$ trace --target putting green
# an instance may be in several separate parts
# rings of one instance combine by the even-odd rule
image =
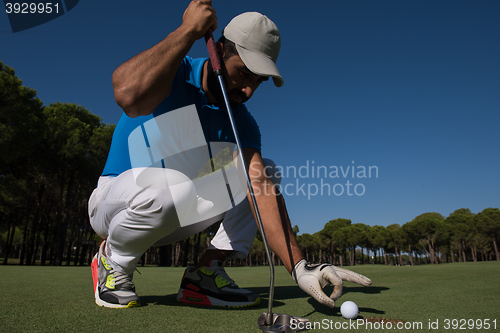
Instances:
[[[149,267],[139,268],[142,274],[135,273],[134,281],[143,306],[129,309],[111,309],[101,308],[94,304],[90,267],[35,267],[12,266],[0,266],[0,279],[3,285],[0,306],[0,332],[238,332],[261,332],[257,327],[257,319],[267,308],[267,297],[269,289],[269,267],[228,267],[227,272],[240,286],[261,294],[262,300],[261,305],[255,308],[238,309],[202,308],[185,306],[176,302],[176,295],[184,269],[180,268]],[[366,288],[345,282],[344,294],[336,303],[337,307],[333,309],[320,305],[298,288],[283,267],[276,267],[274,312],[310,318],[313,332],[453,332],[492,331],[500,329],[498,306],[500,262],[480,262],[400,267],[377,265],[358,265],[351,269],[372,278],[373,286]],[[339,307],[346,300],[354,301],[360,309],[358,320],[350,322],[340,316]],[[488,323],[490,330],[484,330]]]

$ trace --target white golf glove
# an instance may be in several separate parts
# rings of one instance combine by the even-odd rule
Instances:
[[[369,278],[346,269],[336,267],[330,264],[318,264],[308,265],[305,258],[297,263],[292,271],[292,277],[302,290],[311,296],[319,302],[332,308],[334,307],[335,303],[334,301],[342,295],[343,281],[350,281],[365,286],[370,286],[372,282]],[[331,284],[335,287],[329,298],[322,289]]]

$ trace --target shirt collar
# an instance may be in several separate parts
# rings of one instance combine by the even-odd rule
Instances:
[[[189,79],[186,81],[196,87],[201,89],[202,85],[202,74],[204,62],[208,60],[208,58],[196,58],[198,59],[193,59],[191,64],[192,70],[190,74]]]
[[[208,104],[206,101],[206,96],[202,88],[202,77],[203,67],[208,58],[198,58],[192,59],[191,66],[192,70],[188,79],[187,82],[192,85],[199,89],[204,98],[207,107],[216,110],[221,110],[225,112],[225,108],[220,109],[217,105]],[[245,104],[241,104],[233,110],[233,113],[238,113]]]

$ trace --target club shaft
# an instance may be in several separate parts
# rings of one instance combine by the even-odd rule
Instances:
[[[234,118],[227,95],[222,75],[218,75],[218,80],[221,88],[231,125],[232,129],[234,133],[239,157],[240,157],[240,164],[245,174],[248,188],[254,209],[258,226],[262,237],[267,257],[269,262],[270,272],[270,285],[268,303],[268,318],[267,323],[271,325],[273,316],[272,311],[272,307],[274,292],[274,266],[269,246],[258,207],[256,200],[255,195],[245,159],[239,137]]]
[[[222,75],[222,68],[213,36],[211,32],[207,31],[205,37],[207,48],[214,72],[217,76],[221,89],[228,114],[233,132],[235,136],[236,143],[241,166],[245,174],[248,188],[254,209],[259,230],[261,234],[269,264],[270,270],[270,284],[268,302],[268,311],[266,323],[272,326],[273,320],[272,308],[274,293],[274,266],[269,246],[256,200],[255,195],[246,163],[243,152],[231,107],[228,99]]]

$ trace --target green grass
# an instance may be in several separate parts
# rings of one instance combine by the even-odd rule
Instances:
[[[227,272],[241,286],[261,294],[263,301],[259,307],[243,309],[217,309],[183,306],[176,302],[176,295],[184,268],[140,267],[142,275],[135,274],[134,281],[144,307],[128,309],[107,309],[96,306],[93,299],[90,267],[26,267],[13,265],[0,267],[0,280],[3,286],[0,301],[0,332],[215,332],[260,332],[257,327],[257,319],[267,308],[269,267],[228,267]],[[317,303],[298,288],[283,267],[276,267],[276,279],[274,312],[307,317],[318,326],[313,332],[455,332],[493,331],[493,326],[488,330],[469,329],[445,330],[445,319],[490,319],[490,326],[496,318],[497,331],[500,329],[500,314],[498,310],[500,262],[480,262],[402,267],[375,265],[359,265],[351,269],[372,278],[373,286],[365,289],[352,283],[345,283],[343,296],[337,301],[337,307],[347,300],[354,301],[360,309],[360,319],[381,318],[422,323],[422,329],[408,330],[397,330],[395,324],[391,330],[367,329],[361,325],[359,329],[335,330],[335,323],[339,325],[347,321],[340,316],[339,308],[331,309]],[[439,321],[439,330],[428,330],[429,321],[434,322]],[[321,327],[326,321],[333,329]]]

